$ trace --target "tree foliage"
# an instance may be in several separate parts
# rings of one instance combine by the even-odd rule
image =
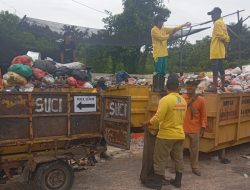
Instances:
[[[126,40],[135,40],[149,38],[150,36],[150,32],[153,23],[153,19],[156,14],[161,14],[168,18],[170,12],[164,5],[162,0],[123,0],[123,6],[124,8],[122,14],[112,15],[112,12],[108,17],[103,19],[104,23],[106,24],[105,27],[109,34],[118,38]],[[146,47],[146,53],[140,53],[140,46],[134,46],[130,47],[116,47],[115,49],[120,50],[115,52],[113,47],[110,53],[113,63],[117,63],[122,64],[125,70],[130,73],[139,73],[152,72],[152,68],[146,66],[147,64],[149,54],[148,47]],[[112,65],[112,72],[118,71],[115,65]]]
[[[5,72],[11,61],[15,56],[25,54],[29,51],[36,51],[40,52],[45,56],[51,56],[55,55],[55,50],[57,50],[57,45],[55,41],[51,41],[51,39],[45,37],[40,35],[35,35],[25,28],[20,26],[20,18],[6,11],[2,11],[0,14],[0,26],[1,24],[0,31],[0,63],[3,70]],[[37,26],[33,26],[33,28]]]
[[[114,73],[121,70],[124,70],[130,73],[137,73],[144,74],[153,72],[153,61],[150,48],[147,45],[142,52],[140,46],[124,46],[92,45],[87,43],[83,43],[82,38],[86,39],[89,31],[87,30],[83,32],[79,30],[74,26],[64,26],[61,33],[52,32],[48,27],[43,27],[26,23],[20,23],[21,19],[14,15],[7,12],[0,12],[0,62],[1,66],[5,71],[14,56],[26,54],[28,50],[41,52],[44,58],[48,56],[57,61],[59,57],[59,50],[57,40],[61,38],[64,32],[71,32],[76,40],[77,44],[77,59],[92,68],[92,72]],[[168,17],[171,13],[163,4],[163,0],[123,0],[124,11],[121,14],[113,15],[109,12],[109,16],[104,19],[106,30],[100,32],[92,37],[91,40],[96,39],[96,43],[100,39],[107,39],[115,38],[126,41],[136,40],[142,38],[150,38],[150,32],[155,14],[160,13]],[[171,72],[178,72],[182,71],[186,72],[211,71],[211,63],[209,59],[210,36],[207,36],[193,44],[187,42],[182,46],[180,46],[180,41],[174,42],[169,49],[169,63],[168,70]],[[229,56],[227,60],[227,66],[238,66],[250,63],[250,32],[248,26],[244,26],[240,29],[236,28],[235,32],[240,36],[240,40],[231,34],[231,39]],[[234,29],[236,25],[233,24],[229,26]],[[182,53],[182,63],[180,58]]]

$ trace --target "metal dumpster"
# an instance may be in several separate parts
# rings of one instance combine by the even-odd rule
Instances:
[[[25,180],[35,180],[37,185],[35,189],[69,190],[73,182],[73,176],[71,167],[69,166],[70,160],[76,160],[79,158],[88,158],[101,151],[104,151],[106,147],[102,145],[104,136],[108,144],[127,149],[129,149],[130,139],[130,97],[105,96],[101,96],[97,93],[90,92],[90,90],[83,90],[56,89],[44,92],[38,91],[30,93],[8,93],[0,92],[0,175],[4,172],[8,179],[17,174],[25,174]],[[60,178],[65,178],[65,180],[57,180]]]
[[[108,89],[105,91],[105,95],[127,96],[129,96],[131,97],[131,130],[133,131],[137,131],[141,126],[141,122],[145,121],[147,117],[146,118],[147,111],[146,111],[149,99],[150,88],[149,86],[133,85],[123,85],[125,86],[120,86],[112,87]]]
[[[205,135],[201,138],[200,145],[200,151],[205,152],[209,152],[248,142],[250,142],[250,93],[242,93],[238,94],[204,94],[208,117],[208,126]]]
[[[200,141],[200,151],[205,152],[210,152],[221,149],[244,143],[250,142],[250,93],[242,93],[238,94],[203,94],[205,100],[208,117],[208,125],[204,135]],[[151,92],[149,97],[148,112],[147,116],[149,120],[155,113],[157,109],[160,98],[164,96],[164,94],[156,93]],[[188,141],[185,141],[184,146],[186,149],[188,146]]]

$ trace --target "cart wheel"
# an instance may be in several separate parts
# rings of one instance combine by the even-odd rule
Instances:
[[[71,189],[72,185],[73,185],[74,177],[73,171],[69,164],[64,161],[60,160],[52,162],[43,164],[39,166],[35,174],[34,180],[34,184],[37,190],[67,190]]]

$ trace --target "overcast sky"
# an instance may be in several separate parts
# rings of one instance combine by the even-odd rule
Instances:
[[[0,6],[1,10],[6,10],[21,17],[25,15],[29,17],[37,18],[52,21],[59,22],[67,24],[76,25],[93,28],[103,28],[104,26],[102,18],[106,17],[104,10],[109,10],[114,14],[121,13],[123,9],[122,4],[122,0],[0,0]],[[193,24],[197,24],[209,20],[210,18],[206,13],[218,5],[222,10],[224,15],[240,10],[245,9],[245,12],[241,13],[241,17],[245,18],[250,15],[250,0],[165,0],[165,5],[170,9],[171,13],[169,20],[164,25],[169,26],[185,23],[187,20]],[[196,34],[188,39],[192,41],[200,39],[205,36],[210,34],[210,30]],[[224,19],[226,23],[235,22],[237,21],[237,16],[235,15]],[[79,4],[73,1],[81,3],[90,7],[90,8]],[[246,22],[250,27],[250,19]],[[211,26],[211,24],[205,26]]]

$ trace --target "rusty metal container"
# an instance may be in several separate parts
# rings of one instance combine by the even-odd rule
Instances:
[[[210,152],[221,149],[244,143],[250,142],[250,93],[242,93],[238,94],[203,94],[204,97],[207,111],[208,119],[208,125],[205,132],[204,136],[200,139],[200,151],[205,152]],[[148,112],[147,116],[149,120],[155,113],[157,109],[159,100],[164,94],[156,93],[151,93],[149,99]],[[188,146],[188,141],[185,141],[184,146],[186,149]]]
[[[0,146],[0,155],[16,153],[23,153],[47,150],[54,146],[54,143],[57,143],[57,148],[64,148],[69,140],[78,139],[82,137],[91,138],[101,136],[100,129],[101,112],[100,103],[100,97],[97,93],[67,92],[34,92],[32,93],[1,93],[0,96]]]
[[[131,127],[133,131],[133,128],[137,128],[141,127],[141,122],[146,121],[147,107],[149,99],[150,88],[149,86],[133,85],[125,85],[123,86],[119,86],[110,88],[105,91],[105,95],[125,96],[130,96],[131,98]]]
[[[0,92],[0,172],[7,176],[6,180],[11,179],[13,175],[24,173],[26,180],[33,180],[28,176],[38,175],[36,168],[46,167],[48,171],[53,173],[54,169],[50,171],[48,168],[51,162],[57,163],[58,159],[68,166],[70,162],[64,161],[76,160],[84,158],[91,158],[93,155],[106,150],[105,143],[122,148],[129,149],[130,141],[130,109],[131,111],[130,97],[102,96],[91,89],[81,90],[83,89],[52,89],[47,91],[37,90],[31,93],[14,93]],[[40,183],[47,184],[47,182],[42,182],[40,180],[35,182],[39,186]],[[46,181],[48,178],[42,178]]]
[[[250,142],[250,93],[241,93],[239,94],[205,94],[204,97],[207,111],[208,119],[208,126],[205,133],[204,137],[201,138],[200,143],[200,151],[205,152],[209,152],[225,148],[244,143]],[[185,144],[187,148],[187,141]]]
[[[50,92],[14,93],[0,93],[0,155],[4,155],[25,153],[29,153],[48,150],[56,148],[57,149],[65,149],[75,142],[81,139],[99,139],[105,135],[104,132],[107,126],[103,125],[103,114],[111,112],[108,104],[104,107],[102,107],[101,101],[103,101],[99,94],[89,90],[70,91],[60,89],[62,90],[54,90]],[[122,102],[127,105],[127,111],[130,113],[130,103],[128,107],[128,104],[127,96],[120,100],[119,97],[110,97],[110,104],[112,99],[119,101],[119,106],[121,106]],[[117,121],[110,116],[109,119],[112,124],[116,123],[129,119],[127,118]],[[115,103],[114,108],[115,114],[120,109]],[[126,137],[122,138],[129,138],[129,133],[126,127]],[[126,116],[131,115],[127,113]],[[128,126],[127,121],[125,125]]]

